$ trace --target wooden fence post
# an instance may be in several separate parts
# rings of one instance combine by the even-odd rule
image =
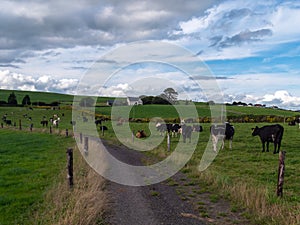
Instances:
[[[279,156],[279,161],[278,176],[277,191],[277,195],[278,197],[282,197],[283,195],[283,188],[284,180],[285,164],[284,162],[285,158],[285,153],[287,152],[283,151],[280,151]]]
[[[19,121],[19,130],[22,130],[22,126],[21,119]]]
[[[170,135],[168,132],[167,137],[167,150],[170,151]]]
[[[102,134],[103,137],[104,135],[104,126],[101,126]]]
[[[30,130],[32,133],[33,128],[33,124],[30,124]]]
[[[3,123],[1,123],[1,128],[3,128]]]
[[[80,142],[82,145],[82,133],[80,133]]]
[[[50,128],[50,134],[52,134],[52,127],[51,124],[49,130]]]
[[[132,133],[132,143],[134,143],[134,137],[135,139],[134,130]]]
[[[88,137],[85,137],[84,140],[84,151],[87,155],[88,151],[88,146],[89,148],[88,143]]]
[[[72,188],[74,183],[73,182],[73,150],[72,148],[68,148],[66,154],[67,152],[67,166],[68,172],[67,176],[69,183],[69,187]]]
[[[67,138],[69,134],[68,133],[68,129],[66,129],[66,136]]]

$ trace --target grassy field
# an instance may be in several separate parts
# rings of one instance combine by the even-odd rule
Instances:
[[[56,183],[58,174],[63,170],[66,163],[66,157],[65,152],[67,147],[73,146],[73,140],[70,138],[66,138],[39,133],[33,133],[0,129],[0,155],[1,153],[0,163],[0,224],[33,224],[31,218],[33,214],[38,208],[39,204],[43,202],[45,193]]]
[[[282,145],[282,150],[286,151],[286,169],[284,189],[284,195],[282,199],[276,197],[276,191],[278,163],[278,154],[274,155],[272,151],[274,146],[270,145],[270,152],[261,153],[261,144],[259,138],[251,136],[251,127],[262,126],[269,123],[233,123],[236,131],[234,138],[232,150],[226,148],[218,154],[210,167],[201,173],[198,168],[204,150],[208,143],[210,123],[203,123],[204,130],[201,134],[194,155],[187,165],[181,170],[193,181],[187,185],[193,185],[196,190],[203,190],[213,195],[227,196],[236,205],[247,209],[250,215],[254,215],[251,219],[256,224],[300,224],[300,193],[299,189],[300,157],[298,147],[300,143],[300,129],[296,126],[289,126],[285,123],[281,123],[285,129]],[[33,123],[36,132],[47,131],[39,124],[44,115],[48,118],[57,113],[61,118],[59,128],[61,132],[72,128],[70,123],[72,116],[72,110],[66,107],[59,110],[49,110],[38,108],[31,110],[19,107],[0,107],[0,115],[7,114],[7,118],[17,123],[17,127],[12,129],[18,129],[18,122],[21,118],[24,128],[22,132],[16,131],[1,130],[1,136],[8,135],[11,142],[0,138],[0,143],[15,143],[11,145],[16,147],[21,155],[13,152],[12,158],[18,160],[22,157],[27,157],[28,146],[34,145],[24,137],[28,134],[29,125]],[[116,108],[121,115],[126,111],[130,111],[130,117],[146,119],[156,117],[171,119],[179,117],[173,106],[146,105],[133,107],[121,106]],[[232,106],[226,106],[227,116],[243,117],[247,115],[260,115],[264,116],[273,115],[281,117],[291,117],[299,115],[299,113],[290,111],[276,109]],[[13,182],[10,178],[15,176],[18,181],[23,179],[17,174],[31,174],[34,168],[30,169],[19,166],[10,161],[5,161],[7,157],[1,157],[3,165],[0,171],[8,174],[0,176],[5,182]],[[31,197],[24,197],[24,202],[28,202],[24,207],[15,211],[14,218],[25,219],[35,208],[35,204],[43,199],[40,195],[30,202]],[[166,150],[166,139],[163,143],[147,154],[156,157],[158,161],[170,154]],[[108,129],[103,138],[112,140],[116,143],[116,137],[112,128],[111,120],[103,123]],[[103,98],[101,107],[96,107],[96,113],[100,115],[110,115],[111,107],[104,106],[107,98]],[[200,116],[210,116],[209,106],[204,103],[197,103],[196,106]],[[135,131],[143,129],[150,135],[148,123],[130,123],[131,130]],[[9,199],[7,194],[0,198],[0,204],[8,205],[16,200]],[[49,141],[54,139],[46,134],[35,134],[38,139]],[[48,184],[41,184],[32,182],[33,188],[41,189],[42,194]],[[56,94],[49,94],[47,102],[58,101]],[[171,138],[171,149],[175,148],[179,140],[178,138]],[[45,146],[43,157],[32,154],[45,160],[50,156],[46,154],[49,148]],[[6,149],[6,145],[2,144],[3,148],[0,148],[2,156],[11,152]],[[12,199],[17,192],[7,186],[3,186],[3,190],[12,190]],[[58,171],[47,171],[49,174],[47,182],[52,183],[49,177]],[[35,98],[46,99],[43,93],[38,93]],[[152,135],[156,138],[160,138],[159,133],[153,131]],[[50,143],[59,143],[62,147],[59,137]],[[57,157],[55,152],[49,162]],[[30,210],[23,214],[25,208]],[[32,116],[32,122],[27,118]],[[35,96],[31,92],[29,96]],[[65,157],[64,151],[61,157]],[[23,114],[27,114],[26,119]],[[13,183],[16,187],[20,186]],[[24,140],[19,142],[16,140]]]

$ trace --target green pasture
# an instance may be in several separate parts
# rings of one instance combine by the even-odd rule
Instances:
[[[28,108],[24,107],[0,107],[0,113],[1,119],[3,115],[7,114],[7,120],[12,120],[12,124],[11,128],[16,122],[16,128],[19,128],[19,120],[21,120],[22,128],[23,129],[27,129],[27,131],[32,123],[33,125],[33,129],[39,128],[38,129],[44,128],[43,127],[41,123],[41,122],[44,118],[44,117],[49,121],[49,119],[55,115],[56,115],[60,118],[59,129],[70,129],[73,127],[70,123],[72,116],[72,111],[69,109],[65,109],[55,110],[39,108],[33,108],[33,110],[29,110]],[[50,122],[49,122],[48,127],[50,127]],[[2,120],[0,122],[5,124]],[[30,119],[31,116],[31,121]]]
[[[35,224],[32,216],[42,203],[45,194],[56,182],[58,175],[64,170],[66,163],[66,148],[72,146],[74,142],[72,138],[68,138],[39,133],[33,133],[22,131],[14,131],[6,129],[0,129],[0,217],[0,225],[23,224]]]
[[[65,148],[70,144],[72,139],[53,135],[38,133],[45,130],[40,123],[44,116],[47,120],[55,114],[61,118],[58,130],[71,129],[72,111],[70,107],[61,107],[60,111],[56,109],[34,108],[30,110],[25,107],[0,107],[0,117],[7,113],[7,119],[17,124],[15,128],[4,125],[4,129],[0,129],[0,151],[1,155],[0,162],[0,208],[1,212],[0,224],[17,224],[26,219],[43,199],[43,195],[58,172],[62,170],[65,163]],[[233,123],[236,131],[233,142],[233,149],[229,150],[227,141],[224,150],[220,150],[211,165],[204,171],[200,172],[198,168],[205,149],[212,151],[209,128],[211,123],[202,123],[204,131],[200,133],[193,133],[192,143],[197,144],[195,151],[189,162],[182,170],[191,180],[196,189],[202,190],[205,185],[207,190],[213,179],[217,184],[220,190],[212,189],[216,193],[221,192],[226,188],[244,184],[258,190],[264,190],[262,195],[268,206],[282,208],[286,213],[278,216],[285,217],[295,217],[291,224],[299,223],[300,205],[300,191],[299,187],[300,181],[300,155],[298,147],[300,143],[300,129],[296,126],[289,126],[285,123],[281,122],[285,129],[282,142],[282,150],[286,151],[284,192],[282,200],[276,196],[276,191],[278,163],[278,154],[273,154],[273,145],[270,143],[270,152],[261,152],[262,147],[259,138],[251,136],[251,127],[267,125],[271,123]],[[158,143],[152,150],[145,153],[159,161],[171,154],[181,139],[177,137],[171,137],[171,151],[167,153],[167,138],[161,136],[155,129],[155,121],[149,124],[145,122],[153,118],[162,118],[168,121],[177,121],[179,116],[176,107],[183,111],[186,118],[194,116],[190,108],[194,107],[190,104],[180,106],[162,105],[122,106],[114,106],[113,121],[106,121],[102,124],[108,127],[103,137],[98,126],[99,137],[110,140],[115,144],[121,142],[116,137],[111,123],[115,123],[114,130],[123,133],[122,140],[130,146],[136,144],[143,146],[149,138],[132,140],[132,134],[144,129],[148,137],[151,134],[152,144]],[[277,109],[234,106],[226,106],[227,117],[245,118],[250,115],[261,116],[277,116],[281,118],[299,116],[298,112]],[[47,103],[58,101],[72,102],[74,97],[50,93],[15,92],[20,102],[26,93],[31,97],[31,101],[43,101]],[[89,126],[95,126],[92,110],[88,109],[77,111],[77,126],[79,125],[88,132],[92,131]],[[112,98],[98,98],[95,110],[96,115],[102,115],[111,116],[112,107],[105,106],[106,101]],[[265,211],[263,216],[258,216],[255,224],[278,224],[278,218]],[[205,103],[195,103],[196,109],[199,117],[211,117],[209,105]],[[140,122],[124,122],[122,126],[116,126],[119,117],[124,119],[133,118]],[[237,201],[243,205],[243,200],[248,202],[244,204],[245,208],[249,202],[259,202],[253,196],[246,200],[241,198]],[[4,91],[0,90],[0,100],[6,100],[11,91]],[[89,118],[89,123],[82,123],[82,114]],[[28,131],[31,123],[36,132],[31,133]],[[19,121],[22,120],[22,131],[18,131]],[[195,143],[195,136],[199,134],[199,141]],[[232,200],[238,193],[230,193]],[[259,208],[254,214],[259,214]],[[125,129],[127,124],[130,129]]]

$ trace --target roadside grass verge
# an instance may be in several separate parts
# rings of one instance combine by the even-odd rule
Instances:
[[[69,189],[66,177],[66,149],[75,145],[74,139],[55,135],[24,131],[19,131],[8,129],[0,129],[0,206],[0,225],[13,224],[46,224],[102,224],[103,213],[105,202],[105,184],[104,179],[94,172],[86,163],[76,148],[74,150],[74,186],[72,190]]]

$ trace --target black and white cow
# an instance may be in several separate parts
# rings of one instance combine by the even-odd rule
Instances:
[[[165,124],[157,123],[156,126],[157,132],[158,130],[161,134],[162,135],[166,132],[170,134],[171,133],[173,137],[180,131],[178,130],[182,127],[178,124]]]
[[[266,151],[265,150],[265,143],[267,143],[267,153],[269,150],[269,142],[275,143],[274,144],[274,149],[273,153],[275,154],[279,152],[281,146],[282,136],[283,138],[284,129],[280,124],[276,124],[274,125],[270,125],[264,126],[260,128],[257,126],[254,128],[252,128],[252,136],[259,136],[261,140],[262,144],[262,152]]]
[[[225,141],[225,140],[229,140],[229,148],[232,149],[232,142],[235,131],[234,126],[233,126],[227,122],[224,124],[213,124],[210,128],[211,138],[212,136],[213,149],[216,153],[217,151],[217,144],[219,139],[223,140],[222,141],[222,147],[220,148],[224,149]]]
[[[189,143],[191,143],[191,138],[193,129],[192,126],[189,126],[185,124],[182,124],[181,127],[181,133],[183,137],[183,142],[185,143],[187,138],[189,139]]]

